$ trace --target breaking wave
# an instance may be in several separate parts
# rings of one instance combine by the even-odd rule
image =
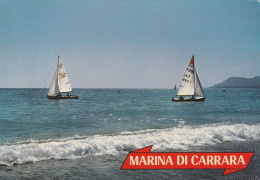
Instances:
[[[127,152],[144,147],[149,145],[153,145],[153,150],[161,151],[171,149],[185,150],[190,146],[195,146],[212,145],[219,143],[230,141],[260,140],[260,124],[255,125],[239,124],[228,125],[224,124],[210,124],[212,125],[190,126],[176,127],[164,129],[153,129],[131,132],[122,132],[114,134],[87,136],[75,136],[61,139],[35,140],[31,139],[13,144],[0,145],[0,165],[4,165],[11,166],[17,164],[21,164],[29,162],[35,162],[52,159],[58,160],[65,159],[74,159],[90,155],[98,156],[99,155],[117,155],[121,152]]]

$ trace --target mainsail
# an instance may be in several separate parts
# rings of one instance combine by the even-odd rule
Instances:
[[[59,59],[59,56],[58,59],[58,81],[59,91],[62,93],[68,92],[72,92],[72,88],[70,83],[69,80],[68,75],[67,75],[64,67],[62,63]]]
[[[178,96],[190,96],[194,95],[195,91],[193,90],[195,89],[194,84],[195,84],[194,81],[195,81],[194,74],[194,55],[191,59],[189,64],[185,72],[184,73],[182,81],[181,81],[177,95]]]
[[[200,82],[199,78],[197,74],[197,71],[196,74],[196,82],[195,95],[204,97],[205,96]]]
[[[72,92],[72,88],[67,75],[64,67],[62,63],[59,59],[59,55],[58,58],[57,68],[54,74],[49,90],[48,95],[54,95],[59,93]]]

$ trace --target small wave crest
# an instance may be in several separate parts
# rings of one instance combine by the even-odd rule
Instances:
[[[31,162],[35,162],[52,159],[56,160],[67,159],[74,159],[90,155],[98,156],[99,155],[117,155],[121,152],[127,152],[150,145],[153,145],[153,150],[160,151],[171,149],[180,149],[185,150],[190,146],[195,146],[212,145],[219,143],[230,141],[245,141],[250,139],[255,140],[260,140],[260,124],[255,125],[239,124],[228,125],[218,124],[209,125],[191,126],[186,126],[163,129],[152,129],[130,132],[121,132],[117,134],[86,136],[77,136],[65,138],[44,140],[35,140],[31,139],[13,144],[0,145],[0,165],[5,165],[9,166]]]

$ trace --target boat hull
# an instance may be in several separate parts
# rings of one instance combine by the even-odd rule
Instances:
[[[47,95],[48,99],[78,99],[78,96],[71,95],[67,96],[63,96],[59,95],[61,96],[57,95],[59,96],[55,95]]]
[[[204,101],[205,99],[205,97],[201,97],[189,98],[183,98],[175,97],[177,98],[172,98],[172,101]]]

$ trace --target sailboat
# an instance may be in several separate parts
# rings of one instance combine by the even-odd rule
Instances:
[[[173,98],[172,97],[172,101],[203,101],[205,100],[205,96],[199,79],[198,75],[195,68],[194,61],[194,55],[193,55],[187,68],[184,73],[183,78],[181,82],[177,93],[177,97]]]
[[[175,85],[173,90],[176,90],[176,83]]]
[[[58,60],[57,67],[54,74],[49,90],[47,95],[48,99],[78,99],[78,96],[72,95],[70,95],[70,92],[72,92],[72,87],[69,81],[68,75],[67,75],[64,67],[58,55]],[[66,95],[62,95],[62,93],[66,93]]]

